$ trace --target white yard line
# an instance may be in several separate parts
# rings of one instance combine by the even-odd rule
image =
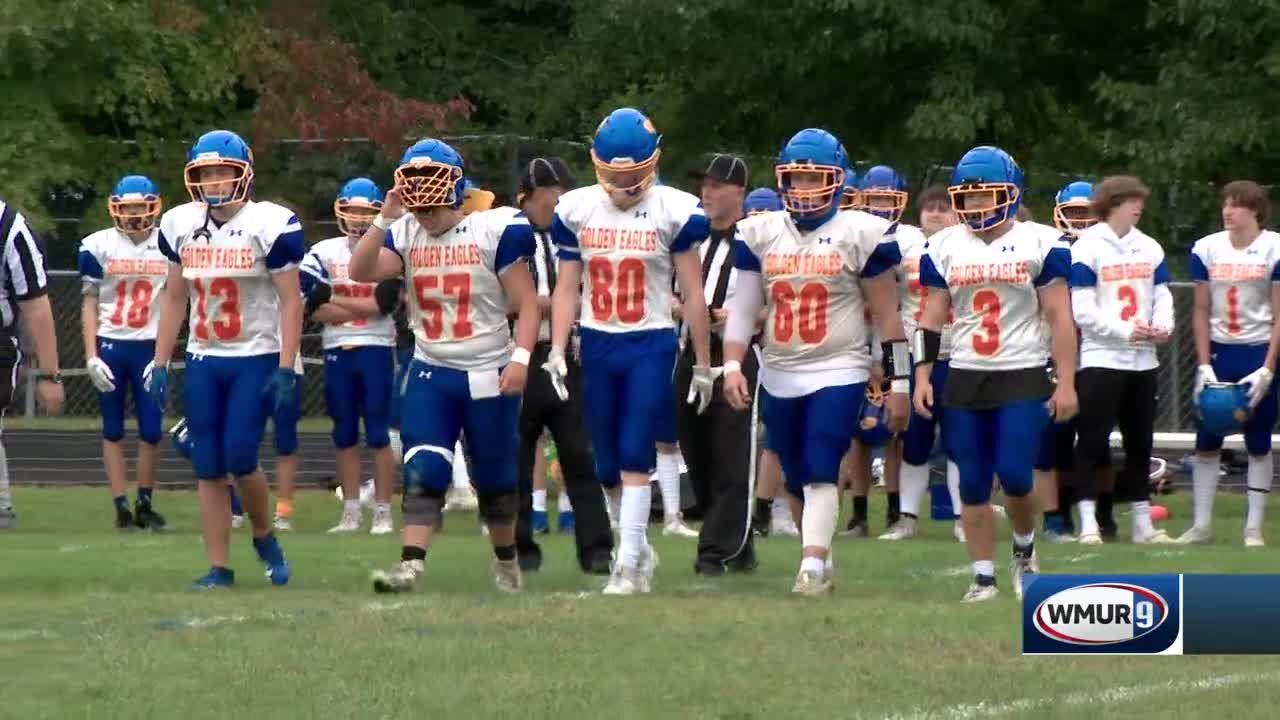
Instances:
[[[1067,693],[1062,695],[1020,699],[1007,702],[990,703],[960,704],[934,709],[918,709],[906,714],[887,716],[886,720],[966,720],[1029,713],[1049,708],[1081,708],[1131,702],[1172,693],[1191,693],[1218,690],[1236,686],[1280,681],[1280,672],[1265,673],[1240,673],[1185,680],[1171,680],[1159,683],[1122,686]]]

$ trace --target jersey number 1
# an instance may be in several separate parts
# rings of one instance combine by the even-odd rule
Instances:
[[[203,279],[193,279],[193,286],[196,292],[196,321],[193,331],[198,341],[207,342],[210,338],[210,331],[220,341],[232,341],[240,335],[242,323],[239,302],[239,290],[237,282],[228,278],[215,278],[208,282],[207,288]],[[220,299],[216,313],[209,312],[207,296],[216,296]]]
[[[154,289],[150,281],[144,278],[134,281],[131,286],[128,280],[120,280],[115,287],[115,298],[114,311],[110,319],[112,325],[116,327],[126,326],[135,329],[144,328],[148,324],[151,303]],[[126,301],[129,305],[126,312]]]

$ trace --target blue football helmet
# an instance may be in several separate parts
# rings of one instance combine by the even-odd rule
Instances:
[[[850,168],[846,168],[844,182],[842,187],[842,191],[840,207],[841,210],[858,210],[863,209],[862,199],[862,195],[859,189],[859,179],[854,169]]]
[[[187,421],[183,417],[171,428],[170,432],[172,444],[175,450],[185,459],[191,460],[193,447],[193,439],[191,438],[187,428]]]
[[[1055,199],[1054,224],[1062,232],[1074,236],[1098,222],[1092,213],[1091,204],[1093,190],[1092,183],[1079,180],[1070,183],[1058,192]]]
[[[1242,432],[1244,423],[1249,419],[1250,411],[1246,384],[1219,382],[1207,384],[1196,397],[1196,406],[1199,419],[1199,428],[1206,433],[1222,437]]]
[[[465,163],[462,155],[443,141],[427,137],[411,145],[402,156],[399,167],[394,171],[395,190],[399,192],[402,204],[409,211],[423,211],[438,207],[460,208],[464,199],[465,177]]]
[[[904,177],[891,167],[884,165],[878,165],[869,169],[859,182],[862,209],[867,212],[893,222],[899,222],[908,203],[908,185]]]
[[[893,435],[889,427],[888,414],[885,406],[886,394],[883,387],[873,382],[867,382],[864,400],[858,414],[858,425],[856,429],[856,437],[865,447],[877,448],[885,446]]]
[[[842,190],[849,165],[847,153],[838,139],[826,130],[810,128],[796,133],[783,147],[778,157],[775,168],[777,184],[785,209],[791,213],[796,224],[803,229],[813,229],[830,219],[840,208]],[[803,177],[802,185],[796,182]]]
[[[254,175],[253,166],[253,154],[247,143],[236,133],[224,130],[214,130],[202,135],[191,148],[185,170],[185,185],[193,201],[213,206],[224,205],[248,200],[252,192]],[[230,168],[230,173],[219,173],[217,177],[210,178],[209,168]]]
[[[1016,217],[1022,199],[1023,173],[1012,157],[1002,149],[991,146],[979,146],[968,151],[956,165],[948,191],[956,214],[970,229],[977,231],[991,230]]]
[[[761,187],[753,190],[745,197],[743,207],[744,213],[749,216],[770,212],[779,211],[783,209],[781,198],[776,191],[768,187]]]
[[[123,232],[147,233],[154,228],[162,210],[162,203],[158,186],[146,176],[138,175],[129,175],[120,179],[113,188],[108,199],[108,212],[116,228]]]
[[[598,183],[618,205],[633,206],[657,180],[657,165],[661,154],[660,147],[661,138],[654,125],[643,113],[633,108],[624,107],[613,111],[600,123],[594,135],[590,151]]]
[[[347,181],[339,190],[334,203],[334,212],[339,229],[346,236],[354,239],[360,237],[368,228],[382,207],[384,199],[384,193],[376,183],[369,178],[359,177]]]

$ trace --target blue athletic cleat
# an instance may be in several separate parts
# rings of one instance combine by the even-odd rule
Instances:
[[[549,534],[548,516],[546,511],[533,510],[531,519],[532,525],[532,530],[534,534]]]
[[[274,534],[269,534],[261,538],[253,538],[253,545],[259,557],[267,567],[266,575],[273,585],[286,585],[291,575],[291,569],[279,544]]]
[[[563,534],[575,532],[575,516],[572,510],[567,511],[560,511],[558,517],[558,531]]]
[[[209,590],[224,587],[230,587],[234,585],[234,572],[228,568],[218,567],[212,567],[206,575],[196,580],[192,586],[192,590]]]

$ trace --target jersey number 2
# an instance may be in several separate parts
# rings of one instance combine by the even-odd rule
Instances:
[[[444,307],[438,298],[439,294],[456,296],[456,316],[451,328],[453,340],[463,340],[468,338],[474,333],[469,311],[471,291],[471,276],[467,273],[450,273],[442,275],[414,275],[413,280],[415,294],[422,317],[422,325],[428,341],[442,338],[444,326]]]
[[[624,258],[615,265],[608,258],[596,257],[589,261],[588,270],[590,277],[590,301],[593,318],[598,322],[607,322],[615,317],[623,324],[632,325],[643,321],[645,313],[645,292],[646,288],[645,267],[643,261],[637,258]]]
[[[239,303],[239,290],[237,282],[228,278],[215,278],[208,282],[207,288],[203,279],[193,279],[193,286],[196,292],[196,321],[193,331],[198,341],[207,342],[210,338],[210,331],[220,341],[230,341],[236,339],[240,333],[242,324]],[[208,296],[217,296],[220,300],[217,307],[217,313],[210,313],[208,307]]]
[[[778,343],[787,343],[797,334],[803,343],[817,345],[827,338],[829,293],[825,285],[818,283],[808,283],[801,286],[798,293],[792,283],[781,281],[772,284],[770,292],[774,307],[773,335]]]
[[[975,332],[972,337],[972,348],[980,356],[993,356],[1000,348],[1000,327],[999,322],[1001,310],[1000,296],[994,290],[978,290],[973,297],[973,311],[981,316],[980,325],[980,332]]]
[[[114,311],[110,319],[112,325],[116,327],[126,326],[135,329],[144,328],[148,324],[151,303],[154,289],[150,281],[146,279],[138,279],[131,284],[126,280],[119,281],[115,288],[115,298]],[[128,306],[126,311],[126,302]]]

